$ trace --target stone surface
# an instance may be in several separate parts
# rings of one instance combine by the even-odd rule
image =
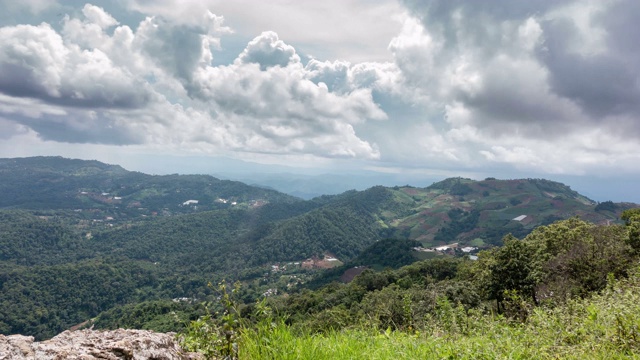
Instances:
[[[143,330],[127,330],[120,329],[111,331],[98,331],[90,330],[66,331],[49,340],[39,342],[35,342],[33,337],[20,335],[0,336],[0,359],[24,359],[51,360],[74,359],[90,360],[94,359],[109,360],[164,360],[205,359],[200,354],[184,352],[177,343],[173,334],[166,334]]]

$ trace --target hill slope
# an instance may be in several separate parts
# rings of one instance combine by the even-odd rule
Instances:
[[[276,191],[247,185],[241,182],[222,180],[206,175],[173,175],[157,176],[128,171],[116,165],[109,165],[96,161],[77,160],[58,157],[33,157],[31,158],[0,159],[0,193],[0,208],[42,209],[72,209],[122,213],[128,216],[139,216],[159,212],[184,213],[232,207],[232,203],[250,206],[259,206],[267,202],[294,202],[300,200]]]
[[[520,236],[525,235],[537,226],[547,224],[557,220],[576,216],[595,223],[616,221],[621,211],[634,206],[634,204],[616,204],[604,211],[595,209],[598,204],[572,190],[564,184],[541,179],[496,180],[491,178],[481,181],[458,178],[450,178],[425,188],[403,187],[386,188],[394,198],[394,208],[388,207],[376,214],[384,226],[388,228],[390,236],[418,240],[429,246],[453,242],[467,243],[482,246],[486,244],[499,245],[502,237],[508,233]]]
[[[621,211],[635,204],[595,203],[562,184],[539,179],[501,180],[490,179],[479,181],[457,178],[447,179],[426,188],[377,186],[364,191],[350,191],[334,196],[323,196],[305,201],[273,191],[202,175],[155,176],[127,171],[118,166],[93,161],[73,160],[54,157],[0,160],[0,302],[7,310],[0,312],[0,332],[31,334],[43,339],[115,306],[160,299],[186,298],[202,300],[211,294],[206,282],[224,279],[241,280],[250,285],[243,297],[253,299],[268,290],[288,291],[290,285],[304,282],[307,270],[295,268],[283,276],[272,267],[330,254],[345,263],[384,266],[412,261],[405,250],[414,243],[388,243],[400,246],[398,251],[385,252],[383,240],[388,238],[417,240],[427,247],[455,243],[484,247],[501,244],[502,236],[510,232],[521,238],[537,226],[558,219],[577,216],[595,223],[617,221]]]

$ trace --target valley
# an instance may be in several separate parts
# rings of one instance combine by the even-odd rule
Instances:
[[[0,288],[0,333],[23,333],[43,339],[88,320],[99,327],[123,326],[131,311],[158,313],[144,321],[135,323],[162,331],[178,330],[205,311],[199,304],[217,293],[210,285],[223,281],[243,283],[240,298],[247,304],[265,297],[293,294],[304,288],[319,288],[356,269],[396,269],[424,259],[462,259],[500,245],[507,234],[522,238],[541,225],[575,217],[596,224],[619,224],[622,211],[638,206],[630,203],[596,203],[562,184],[541,179],[481,180],[449,178],[424,188],[375,186],[369,189],[304,200],[274,191],[203,175],[176,175],[152,176],[93,161],[40,157],[17,159],[0,159]],[[166,315],[177,310],[179,321],[169,321]]]

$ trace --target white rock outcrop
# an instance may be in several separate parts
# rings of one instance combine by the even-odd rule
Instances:
[[[177,343],[174,334],[167,334],[144,330],[127,330],[119,329],[110,331],[81,330],[77,331],[66,331],[46,341],[36,342],[33,337],[20,335],[0,335],[0,359],[58,360],[67,359],[74,359],[91,360],[95,359],[108,360],[186,360],[205,359],[200,354],[184,352]]]

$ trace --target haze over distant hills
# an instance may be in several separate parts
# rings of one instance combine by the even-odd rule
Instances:
[[[111,162],[116,162],[129,169],[151,174],[209,174],[221,179],[237,180],[249,184],[264,186],[307,199],[316,196],[327,194],[338,194],[351,189],[363,190],[376,185],[391,186],[410,185],[422,188],[448,177],[461,177],[479,180],[489,177],[508,179],[513,177],[513,173],[497,169],[453,169],[436,171],[397,169],[393,171],[376,169],[362,170],[367,167],[362,164],[355,166],[308,167],[298,164],[290,166],[274,164],[268,164],[221,157],[183,156],[166,155],[162,157],[135,155],[124,157],[108,157]],[[597,201],[632,202],[640,203],[640,193],[634,191],[637,180],[631,175],[623,173],[616,174],[602,173],[603,177],[526,172],[526,178],[543,178],[568,184],[576,191]]]
[[[128,171],[117,165],[109,165],[96,161],[75,160],[58,157],[34,157],[30,158],[0,159],[0,172],[2,176],[0,206],[4,208],[42,210],[75,210],[77,215],[90,210],[94,217],[107,216],[116,221],[128,221],[150,215],[162,217],[163,214],[187,214],[212,210],[251,210],[282,203],[301,206],[301,210],[293,212],[297,216],[316,208],[334,208],[346,204],[366,207],[366,215],[375,217],[378,228],[387,234],[421,240],[431,241],[447,222],[472,214],[474,226],[445,240],[457,240],[460,235],[476,228],[494,228],[500,226],[486,222],[507,221],[521,215],[528,215],[518,228],[529,229],[546,222],[577,215],[594,222],[617,219],[616,214],[631,205],[619,204],[607,211],[596,211],[596,202],[560,183],[542,179],[498,180],[492,177],[481,181],[462,178],[451,178],[423,187],[405,185],[392,187],[374,186],[364,191],[351,190],[338,195],[317,197],[310,201],[305,201],[262,186],[258,187],[205,175],[150,175]],[[303,192],[304,186],[315,179],[325,179],[327,188],[335,188],[343,178],[309,174],[305,181],[274,174],[272,183],[287,188],[289,193]],[[309,189],[305,197],[309,197],[314,191]],[[458,215],[447,212],[461,211]]]

